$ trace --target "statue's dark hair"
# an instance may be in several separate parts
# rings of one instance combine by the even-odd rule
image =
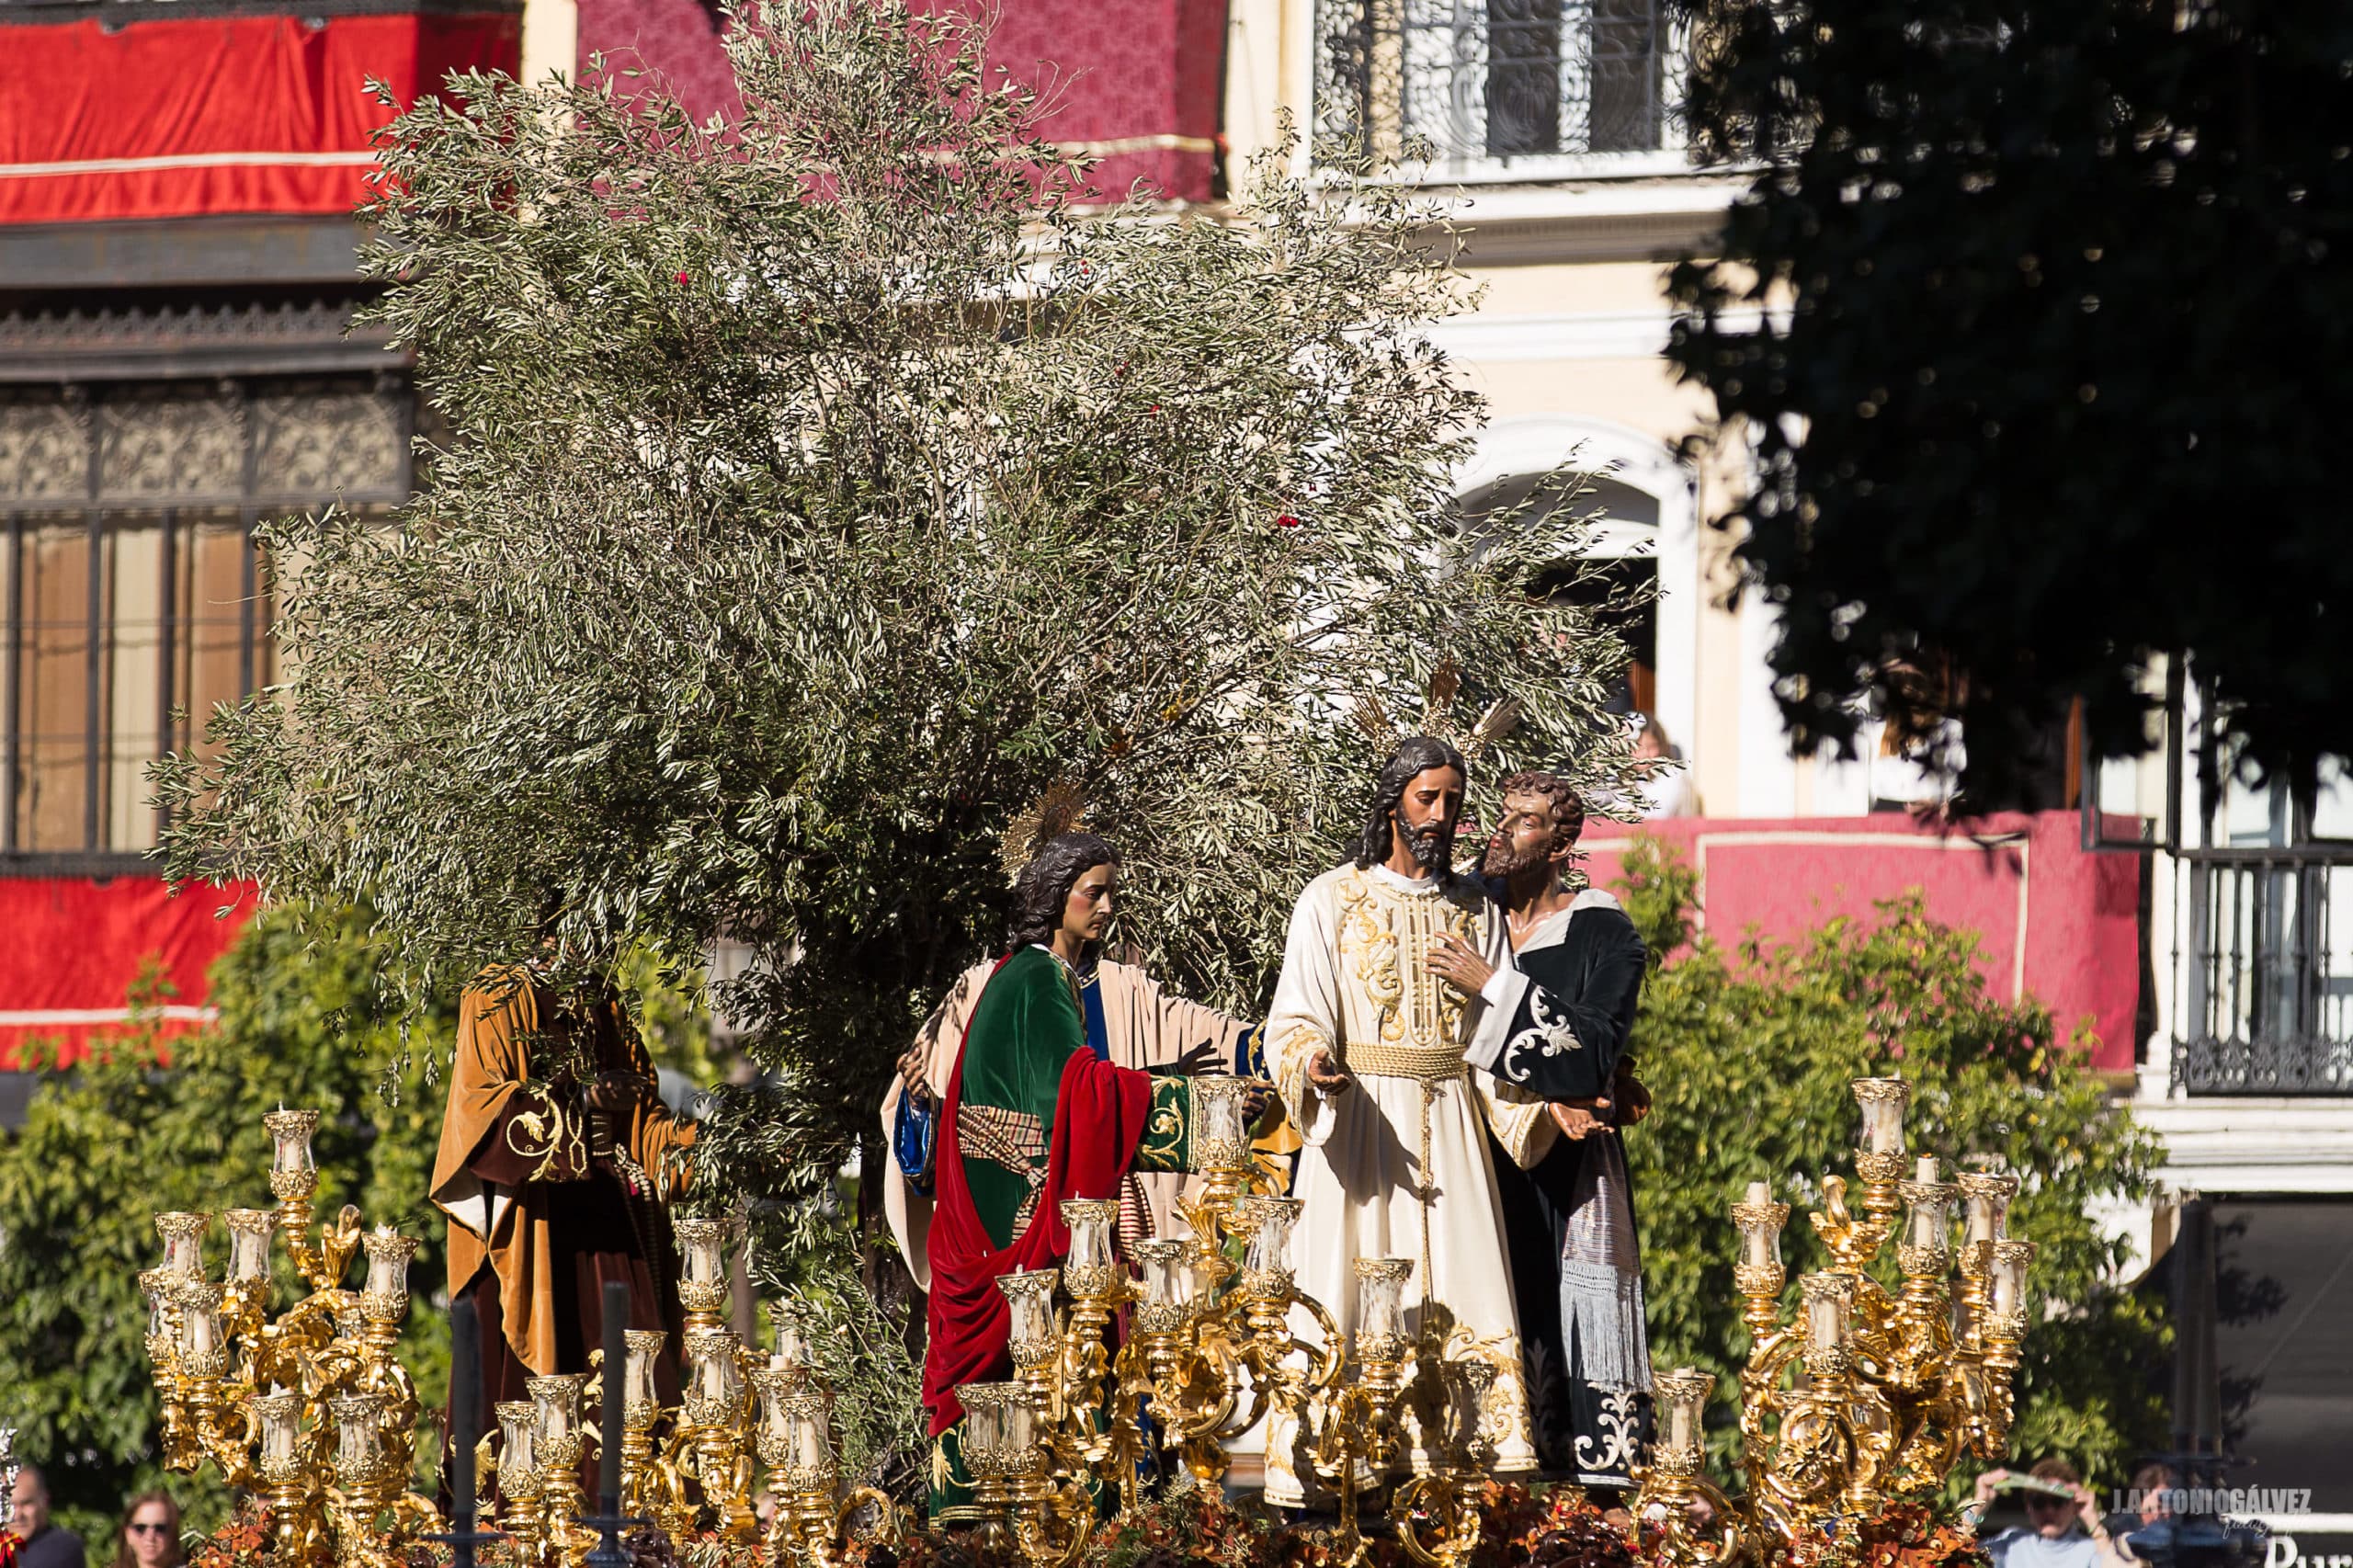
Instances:
[[[1464,757],[1454,746],[1436,737],[1416,735],[1402,740],[1380,772],[1370,814],[1354,856],[1354,863],[1360,870],[1387,860],[1392,847],[1392,825],[1406,788],[1417,775],[1434,768],[1451,767],[1462,775],[1467,786],[1469,772]],[[1438,872],[1443,881],[1452,878],[1450,866]]]
[[[1549,770],[1529,770],[1514,774],[1501,783],[1500,795],[1532,794],[1545,797],[1551,804],[1555,823],[1556,846],[1563,841],[1574,845],[1581,835],[1587,812],[1581,795],[1566,778]]]
[[[1009,950],[1017,951],[1032,944],[1050,944],[1060,925],[1072,888],[1088,870],[1105,864],[1118,865],[1121,857],[1107,841],[1091,833],[1075,832],[1060,835],[1041,847],[1017,877],[1015,887],[1015,909],[1009,929]]]

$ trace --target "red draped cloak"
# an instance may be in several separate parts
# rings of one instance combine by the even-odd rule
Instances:
[[[1058,1209],[1063,1199],[1112,1199],[1144,1135],[1154,1088],[1150,1074],[1110,1064],[1083,1048],[1073,1052],[1061,1073],[1045,1182],[1027,1228],[1009,1246],[995,1249],[978,1215],[966,1183],[957,1132],[964,1074],[961,1051],[944,1099],[936,1152],[937,1197],[927,1244],[934,1281],[928,1299],[928,1335],[923,1395],[935,1437],[954,1426],[964,1415],[954,1391],[964,1383],[1009,1378],[1009,1306],[995,1283],[1005,1273],[1057,1267],[1067,1252],[1070,1235]]]

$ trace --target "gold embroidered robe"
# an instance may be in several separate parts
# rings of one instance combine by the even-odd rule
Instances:
[[[1344,1335],[1356,1324],[1358,1258],[1404,1257],[1415,1265],[1404,1292],[1408,1334],[1435,1325],[1454,1351],[1488,1358],[1498,1372],[1482,1423],[1503,1474],[1535,1467],[1505,1235],[1486,1138],[1490,1125],[1514,1159],[1530,1163],[1547,1148],[1552,1128],[1541,1103],[1463,1062],[1482,1006],[1427,969],[1429,946],[1439,934],[1454,934],[1499,967],[1509,964],[1503,916],[1472,881],[1409,880],[1383,867],[1344,866],[1312,881],[1298,903],[1267,1030],[1268,1067],[1304,1144],[1293,1193],[1305,1206],[1292,1234],[1290,1260],[1299,1288],[1324,1303]],[[1277,1422],[1267,1432],[1267,1501],[1295,1506],[1316,1483],[1293,1449],[1296,1431]],[[1307,1084],[1306,1065],[1319,1049],[1331,1051],[1353,1082],[1329,1096]],[[1425,1471],[1436,1456],[1409,1415],[1413,1467]],[[1294,1330],[1313,1344],[1318,1335],[1313,1320],[1296,1312]]]

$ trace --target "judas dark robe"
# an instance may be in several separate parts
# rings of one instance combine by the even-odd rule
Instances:
[[[1058,1207],[1064,1199],[1114,1199],[1132,1170],[1182,1171],[1190,1168],[1191,1081],[1116,1066],[1089,1049],[1074,975],[1051,949],[1032,945],[1008,957],[984,984],[942,1096],[935,1157],[936,1199],[926,1243],[931,1273],[923,1394],[935,1443],[929,1514],[936,1524],[978,1519],[959,1440],[963,1413],[956,1392],[963,1384],[1010,1378],[1009,1308],[995,1281],[1007,1272],[1058,1267],[1071,1242]]]
[[[631,1327],[667,1330],[672,1336],[656,1373],[665,1399],[676,1397],[676,1262],[664,1201],[682,1187],[694,1126],[673,1119],[656,1095],[654,1064],[617,998],[559,994],[523,969],[486,971],[462,995],[449,1101],[429,1196],[448,1215],[452,1307],[475,1312],[481,1326],[482,1407],[478,1430],[496,1431],[495,1403],[527,1398],[525,1381],[538,1374],[588,1371],[588,1352],[602,1342],[602,1285],[615,1279],[630,1286]],[[620,1083],[628,1094],[609,1150],[601,1146],[585,1104],[586,1089],[601,1076]]]
[[[1650,1381],[1638,1246],[1622,1146],[1615,1130],[1574,1140],[1558,1136],[1531,1167],[1520,1170],[1496,1147],[1495,1153],[1537,1448],[1543,1469],[1588,1486],[1626,1487],[1649,1430]],[[1609,1097],[1621,1067],[1645,970],[1645,949],[1631,923],[1609,894],[1590,889],[1535,929],[1484,990],[1489,1010],[1466,1057],[1506,1082],[1554,1102]]]

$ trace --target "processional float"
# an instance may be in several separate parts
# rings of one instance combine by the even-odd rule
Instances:
[[[1359,1259],[1354,1332],[1341,1335],[1327,1307],[1300,1290],[1285,1260],[1301,1202],[1256,1188],[1242,1078],[1195,1078],[1199,1195],[1180,1206],[1187,1232],[1116,1249],[1116,1202],[1064,1200],[1071,1245],[1061,1267],[1004,1276],[1013,1377],[959,1389],[983,1550],[1049,1568],[1075,1563],[1102,1517],[1138,1508],[1154,1474],[1213,1486],[1225,1479],[1228,1443],[1276,1413],[1295,1422],[1302,1459],[1336,1494],[1337,1520],[1324,1542],[1335,1568],[1361,1564],[1373,1513],[1423,1568],[1458,1568],[1478,1544],[1494,1451],[1482,1427],[1495,1368],[1449,1350],[1434,1311],[1407,1321],[1412,1259]],[[1799,1312],[1784,1323],[1780,1237],[1790,1210],[1758,1181],[1730,1211],[1743,1242],[1733,1278],[1753,1342],[1739,1384],[1742,1493],[1732,1496],[1708,1477],[1701,1431],[1713,1377],[1684,1369],[1654,1379],[1661,1432],[1636,1474],[1635,1542],[1681,1568],[1780,1562],[1800,1535],[1866,1519],[1888,1504],[1927,1500],[1964,1451],[1995,1458],[2006,1449],[2032,1244],[2005,1234],[2016,1177],[1972,1172],[1944,1183],[1931,1156],[1905,1165],[1904,1081],[1861,1079],[1860,1217],[1842,1176],[1825,1176],[1812,1221],[1832,1261],[1799,1280]],[[165,1262],[142,1275],[168,1468],[190,1471],[206,1462],[267,1499],[280,1562],[387,1567],[442,1523],[433,1504],[410,1489],[417,1396],[394,1355],[415,1239],[362,1230],[351,1207],[313,1238],[314,1111],[273,1112],[275,1210],[224,1212],[232,1249],[224,1280],[205,1278],[202,1213],[159,1214]],[[762,1538],[753,1509],[756,1459],[778,1506],[765,1537],[775,1559],[831,1565],[860,1516],[895,1534],[897,1511],[874,1489],[841,1485],[832,1407],[800,1308],[779,1306],[773,1350],[760,1358],[725,1323],[731,1221],[685,1219],[674,1225],[681,1251],[683,1400],[663,1405],[654,1381],[662,1331],[628,1332],[616,1415],[589,1373],[532,1378],[529,1400],[502,1404],[477,1457],[498,1484],[497,1525],[529,1563],[582,1563],[597,1540],[581,1517],[585,1452],[611,1443],[621,1511],[682,1537],[700,1523],[745,1544]],[[281,1239],[307,1293],[273,1317],[272,1236]],[[1427,1469],[1389,1487],[1412,1430],[1432,1454]],[[1893,1292],[1869,1271],[1893,1236],[1902,1287]],[[369,1261],[360,1290],[340,1282],[360,1250]]]

